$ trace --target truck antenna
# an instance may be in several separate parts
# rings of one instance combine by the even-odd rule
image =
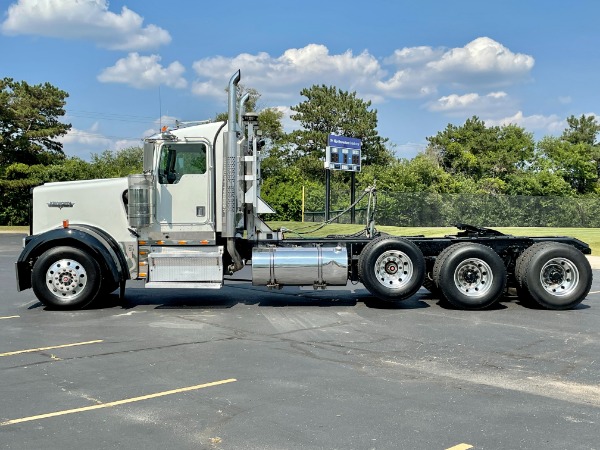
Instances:
[[[158,91],[159,109],[159,130],[162,131],[162,108],[161,93],[160,84],[158,87]]]

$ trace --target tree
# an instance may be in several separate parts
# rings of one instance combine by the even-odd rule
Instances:
[[[597,121],[596,117],[592,115],[588,116],[582,115],[579,119],[572,115],[567,120],[569,127],[563,133],[561,137],[563,140],[573,144],[582,144],[590,147],[588,151],[596,166],[597,178],[600,178],[600,144],[595,140],[600,130],[600,125]]]
[[[105,178],[124,177],[128,175],[142,172],[142,165],[143,149],[140,147],[129,147],[115,152],[106,150],[100,154],[92,154],[91,168],[95,178]]]
[[[268,108],[260,111],[258,115],[258,128],[262,133],[262,137],[268,141],[270,141],[267,144],[275,145],[280,143],[285,136],[282,123],[283,116],[283,112],[275,108]]]
[[[577,194],[586,194],[600,191],[598,180],[600,175],[600,146],[595,139],[600,130],[600,126],[595,117],[582,115],[579,119],[574,116],[567,118],[568,127],[564,130],[560,138],[554,137],[544,137],[537,145],[537,165],[541,170],[545,170],[563,178]]]
[[[464,125],[459,127],[449,124],[445,130],[432,137],[427,137],[428,145],[427,152],[436,155],[442,167],[448,172],[454,174],[461,174],[475,179],[488,178],[497,178],[503,180],[509,175],[523,170],[532,159],[534,155],[535,143],[532,134],[525,131],[525,129],[512,124],[508,125],[487,127],[478,117],[474,116],[466,121]]]
[[[546,136],[538,144],[539,160],[538,165],[559,175],[579,194],[583,194],[593,192],[597,186],[598,174],[598,162],[595,157],[595,150],[593,146],[583,143],[574,144],[559,138]]]
[[[8,166],[5,171],[5,180],[26,180],[34,184],[40,184],[48,182],[67,181],[89,179],[96,178],[96,174],[91,164],[76,157],[72,157],[61,161],[56,164],[41,165],[43,164],[29,165],[22,163],[14,163]]]
[[[70,130],[71,125],[59,122],[59,118],[65,114],[64,108],[68,94],[49,83],[30,85],[24,81],[16,82],[10,78],[3,78],[0,82],[0,166],[4,167],[12,163],[17,162],[28,164],[47,164],[64,158],[62,143],[55,139],[64,135]]]
[[[290,117],[299,122],[303,129],[290,133],[289,140],[293,152],[290,156],[294,159],[305,156],[309,156],[319,160],[323,159],[328,135],[333,134],[362,139],[363,165],[377,164],[382,165],[389,163],[393,158],[390,151],[386,147],[388,139],[380,137],[376,129],[378,121],[377,116],[377,110],[370,109],[372,103],[356,97],[356,93],[344,91],[333,86],[313,85],[312,87],[303,89],[300,94],[308,99],[290,108],[296,113]]]
[[[285,161],[285,156],[288,152],[285,142],[286,135],[281,121],[283,117],[283,112],[275,108],[268,108],[259,112],[258,119],[258,127],[262,134],[262,139],[266,140],[263,149],[262,175],[265,179],[276,173],[286,166]]]
[[[507,181],[507,195],[536,196],[565,197],[573,196],[575,192],[567,182],[560,175],[549,170],[534,170],[524,173],[510,176]]]
[[[28,180],[39,184],[49,182],[122,177],[133,174],[142,172],[142,163],[143,149],[139,147],[130,147],[116,151],[106,150],[100,154],[92,154],[92,161],[88,162],[76,157],[68,157],[55,164],[42,165],[42,164],[29,165],[22,163],[14,163],[6,167],[4,175],[5,180]]]
[[[572,144],[578,144],[597,145],[596,140],[596,136],[600,131],[600,127],[594,115],[588,116],[583,115],[579,118],[576,117],[572,115],[567,118],[568,128],[564,130],[561,139]]]

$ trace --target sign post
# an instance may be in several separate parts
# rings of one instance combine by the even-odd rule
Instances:
[[[338,170],[351,172],[351,203],[353,204],[355,200],[355,174],[361,170],[361,151],[362,141],[356,138],[341,136],[330,134],[328,137],[328,144],[326,148],[326,158],[325,162],[326,176],[325,221],[329,220],[330,200],[330,170]],[[355,223],[355,209],[353,205],[351,212],[351,224]]]

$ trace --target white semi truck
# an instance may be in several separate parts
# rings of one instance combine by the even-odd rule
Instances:
[[[239,71],[230,79],[228,91],[228,120],[224,122],[202,122],[159,133],[144,140],[143,173],[125,178],[50,183],[34,188],[32,198],[31,230],[16,264],[18,291],[31,288],[42,303],[53,309],[82,308],[118,288],[123,297],[127,280],[144,280],[146,288],[177,288],[216,289],[224,286],[224,277],[252,264],[252,284],[279,288],[286,285],[308,285],[317,289],[360,281],[373,296],[388,301],[400,301],[409,298],[424,286],[460,309],[481,309],[496,303],[510,286],[516,287],[521,297],[551,309],[571,309],[585,298],[591,288],[592,272],[585,254],[591,254],[590,246],[576,239],[565,237],[514,237],[489,229],[462,225],[458,234],[441,238],[381,236],[371,224],[362,235],[287,239],[281,230],[272,230],[259,216],[273,211],[260,197],[260,141],[255,114],[244,113],[245,98],[237,102],[238,85],[241,75]]]

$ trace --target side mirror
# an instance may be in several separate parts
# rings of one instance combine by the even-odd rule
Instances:
[[[145,142],[143,148],[143,172],[147,173],[153,171],[154,157],[154,142]]]

